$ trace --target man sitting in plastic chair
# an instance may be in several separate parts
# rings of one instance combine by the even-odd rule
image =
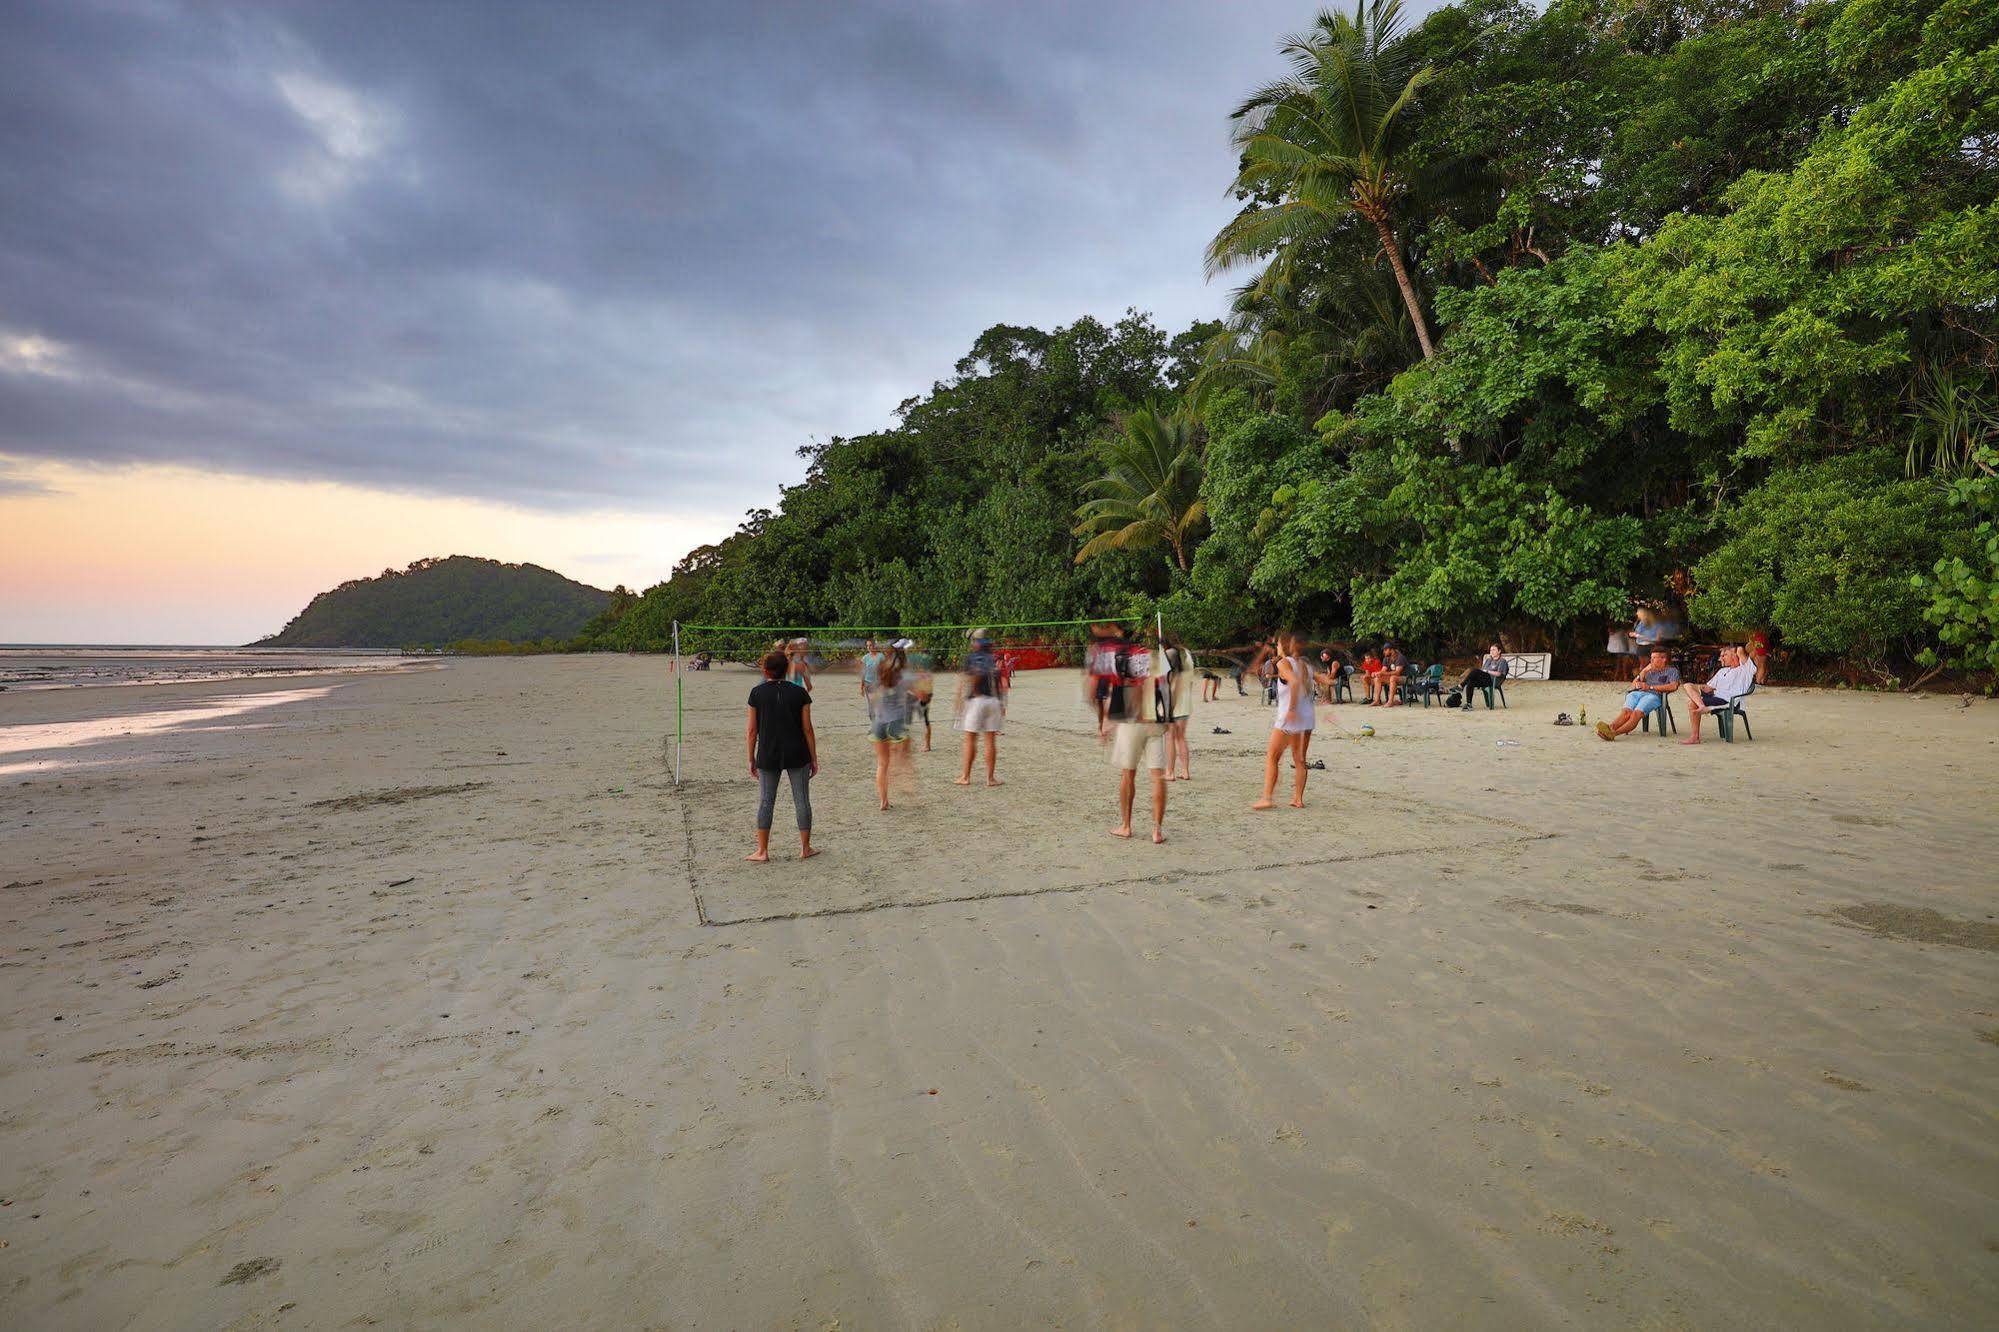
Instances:
[[[1494,705],[1490,687],[1504,680],[1509,673],[1509,664],[1498,643],[1492,643],[1479,665],[1468,670],[1458,684],[1462,700],[1462,710],[1467,713],[1472,711],[1473,690],[1479,688],[1487,689],[1486,700],[1489,711]]]
[[[1717,713],[1731,709],[1736,701],[1750,693],[1755,687],[1755,666],[1742,649],[1732,645],[1724,645],[1720,654],[1721,666],[1706,684],[1690,692],[1688,703],[1691,721],[1691,735],[1680,742],[1687,745],[1700,744],[1701,721],[1704,714],[1712,712]]]
[[[1669,655],[1665,649],[1655,647],[1650,650],[1649,661],[1634,678],[1621,710],[1612,721],[1598,723],[1597,732],[1603,740],[1612,741],[1636,729],[1646,716],[1660,710],[1665,696],[1680,689],[1681,679],[1678,669],[1670,664]]]

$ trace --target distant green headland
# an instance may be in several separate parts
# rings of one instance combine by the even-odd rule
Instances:
[[[353,580],[318,595],[283,630],[253,645],[276,647],[450,647],[467,640],[560,647],[576,636],[589,621],[612,606],[616,594],[576,582],[543,567],[464,556],[416,560],[405,569],[388,569],[374,577]]]

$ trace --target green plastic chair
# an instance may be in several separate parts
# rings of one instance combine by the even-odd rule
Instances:
[[[1483,692],[1486,705],[1489,711],[1494,709],[1495,689],[1501,708],[1507,706],[1504,690],[1504,678],[1502,677],[1480,686]]]
[[[1733,743],[1734,722],[1740,720],[1746,739],[1754,740],[1746,712],[1743,708],[1743,701],[1757,690],[1753,680],[1746,694],[1730,701],[1728,706],[1712,713],[1721,737],[1725,743]]]
[[[1412,680],[1410,686],[1421,699],[1423,706],[1427,709],[1433,696],[1442,701],[1444,670],[1442,663],[1434,663]]]
[[[1645,713],[1641,719],[1641,728],[1649,733],[1651,729],[1651,719],[1655,714],[1661,718],[1658,733],[1662,739],[1667,737],[1669,726],[1673,734],[1677,734],[1677,722],[1672,709],[1669,694],[1660,694],[1659,698],[1661,706],[1656,713]]]

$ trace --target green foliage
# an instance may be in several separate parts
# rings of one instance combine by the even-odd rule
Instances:
[[[1148,406],[1127,415],[1122,436],[1107,448],[1108,471],[1083,489],[1089,497],[1077,509],[1076,535],[1088,538],[1075,557],[1078,564],[1114,550],[1136,551],[1166,546],[1180,572],[1188,570],[1188,551],[1203,520],[1207,503],[1202,496],[1203,462],[1198,422],[1193,417]]]
[[[1972,0],[1502,0],[1460,0],[1405,31],[1396,5],[1366,0],[1281,45],[1286,75],[1250,93],[1235,115],[1238,214],[1208,246],[1208,269],[1246,268],[1226,319],[1167,337],[1142,316],[1046,331],[1001,324],[981,335],[952,378],[904,404],[892,429],[808,448],[806,478],[632,604],[608,608],[581,641],[610,647],[664,647],[673,621],[764,624],[1039,619],[1156,608],[1198,644],[1224,646],[1281,623],[1456,646],[1508,631],[1516,643],[1593,648],[1636,601],[1690,599],[1693,618],[1716,629],[1774,628],[1798,651],[1868,660],[1929,649],[1962,666],[1992,665],[1999,555],[1990,466],[1999,382],[1999,8]]]
[[[1720,630],[1773,625],[1788,641],[1807,650],[1875,661],[1906,637],[1920,633],[1928,599],[1910,577],[1949,544],[1957,528],[1938,489],[1928,482],[1900,477],[1900,460],[1886,449],[1779,470],[1745,495],[1727,522],[1728,539],[1693,567],[1697,592],[1689,604],[1694,621]]]
[[[613,595],[531,564],[513,565],[470,556],[416,560],[404,570],[387,569],[379,577],[350,581],[317,596],[280,633],[259,641],[258,646],[305,647],[432,647],[468,639],[525,642],[569,639],[615,600]]]
[[[1947,664],[1991,673],[1987,691],[1999,688],[1999,448],[1981,447],[1974,460],[1979,470],[1950,484],[1949,504],[1978,520],[1964,552],[1939,559],[1928,574],[1912,576],[1911,589],[1927,600],[1922,616],[1935,628],[1943,650],[1925,649],[1920,658],[1925,665]]]
[[[1170,401],[1169,377],[1191,375],[1188,340],[1175,349],[1152,321],[1134,313],[1111,326],[1086,318],[1052,332],[1002,325],[982,333],[949,380],[902,404],[893,429],[809,447],[805,479],[785,489],[776,509],[756,511],[724,542],[690,553],[667,582],[652,588],[604,637],[606,646],[658,650],[669,645],[672,622],[783,625],[850,623],[898,624],[1065,619],[1123,609],[1136,598],[1167,591],[1167,565],[1150,552],[1111,550],[1078,565],[1072,529],[1082,490],[1108,473],[1120,444],[1115,422],[1151,400]]]
[[[1259,89],[1236,110],[1235,142],[1243,159],[1233,190],[1254,201],[1216,235],[1208,250],[1209,273],[1273,255],[1280,271],[1296,264],[1300,252],[1358,218],[1382,243],[1424,354],[1432,354],[1429,332],[1390,218],[1406,183],[1399,153],[1410,108],[1435,71],[1417,62],[1417,49],[1404,34],[1400,0],[1357,0],[1353,16],[1323,11],[1314,30],[1288,38],[1281,47],[1292,73]]]
[[[1906,71],[1816,140],[1790,171],[1746,173],[1726,190],[1724,214],[1675,216],[1636,254],[1625,284],[1625,316],[1667,335],[1661,366],[1675,425],[1697,433],[1740,428],[1744,455],[1795,459],[1850,448],[1889,431],[1911,365],[1924,359],[1956,359],[1968,344],[1990,354],[1989,330],[1999,291],[1999,204],[1994,201],[1994,143],[1999,140],[1999,55],[1991,12],[1907,2],[1872,4],[1834,19],[1830,40],[1846,65],[1877,64],[1883,41],[1858,27],[1891,19],[1890,32],[1907,30],[1924,11],[1922,48],[1936,61]]]

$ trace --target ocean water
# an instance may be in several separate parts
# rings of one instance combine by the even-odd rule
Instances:
[[[0,690],[28,690],[240,679],[388,669],[423,660],[397,651],[370,649],[302,649],[186,646],[126,646],[0,645]]]

